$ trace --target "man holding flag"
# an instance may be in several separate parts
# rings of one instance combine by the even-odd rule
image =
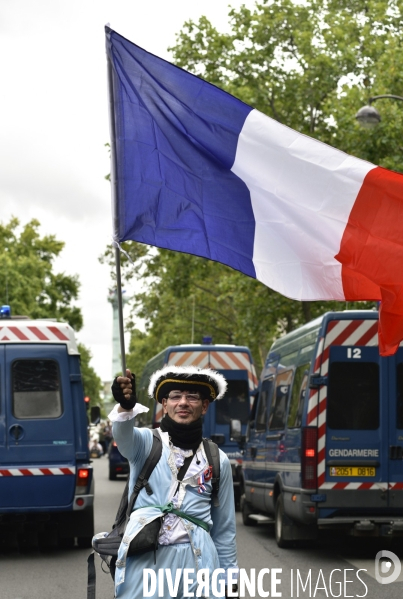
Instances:
[[[224,395],[227,385],[223,376],[215,371],[191,366],[167,366],[151,375],[148,394],[163,406],[164,415],[159,431],[162,441],[162,454],[149,479],[152,495],[141,489],[126,528],[116,564],[115,581],[116,597],[120,599],[140,599],[144,597],[179,597],[195,596],[199,587],[203,596],[235,596],[236,592],[228,595],[227,591],[237,574],[234,497],[231,466],[225,452],[219,451],[220,472],[218,489],[202,438],[202,418],[206,413],[211,402],[218,400]],[[133,428],[133,418],[146,408],[137,402],[134,377],[128,369],[125,377],[117,377],[112,387],[113,396],[118,403],[108,417],[113,423],[113,435],[122,454],[128,459],[130,466],[130,496],[138,476],[152,448],[152,432],[147,428]],[[161,517],[165,513],[158,536],[158,552],[151,551],[138,555],[130,555],[129,545],[139,532],[154,519]],[[143,572],[152,574],[158,570],[163,576],[154,577],[154,592]],[[191,582],[186,590],[185,569],[187,569]]]

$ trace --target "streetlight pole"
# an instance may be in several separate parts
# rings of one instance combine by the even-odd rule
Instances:
[[[401,101],[403,101],[403,97],[397,95],[391,94],[383,94],[368,98],[368,105],[364,106],[356,113],[355,117],[358,122],[362,126],[366,128],[373,128],[377,126],[381,120],[381,116],[379,113],[371,104],[375,101],[379,99],[391,99]],[[380,308],[380,303],[378,300],[377,305],[378,312]]]
[[[391,94],[383,94],[376,96],[370,97],[368,101],[368,105],[363,107],[356,113],[355,117],[358,122],[362,126],[366,128],[372,128],[376,126],[381,120],[381,116],[379,113],[371,104],[375,101],[379,99],[391,99],[403,101],[403,97],[397,95]]]

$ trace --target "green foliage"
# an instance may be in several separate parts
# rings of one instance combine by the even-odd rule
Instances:
[[[346,309],[345,302],[297,302],[280,295],[257,281],[227,267],[195,256],[164,250],[158,250],[133,242],[123,243],[124,249],[133,260],[133,265],[122,254],[122,269],[126,279],[140,274],[146,291],[137,293],[133,301],[132,320],[142,318],[145,324],[145,331],[137,330],[132,322],[127,323],[131,331],[131,340],[127,357],[127,366],[139,376],[147,361],[161,350],[170,345],[189,343],[201,343],[204,336],[212,336],[214,343],[245,345],[250,346],[258,371],[262,367],[268,349],[275,338],[329,310]],[[113,254],[111,246],[103,258],[113,267]],[[350,303],[348,308],[368,306],[372,304],[362,302],[354,305]]]
[[[53,261],[61,252],[64,246],[64,242],[57,241],[53,235],[41,237],[38,231],[40,224],[37,220],[33,220],[21,227],[18,219],[12,218],[8,224],[0,224],[0,304],[11,304],[12,314],[26,315],[34,319],[54,317],[58,320],[66,321],[76,330],[80,330],[83,322],[80,309],[71,304],[78,297],[79,285],[77,276],[69,276],[65,274],[53,272]]]
[[[103,402],[101,396],[101,392],[103,388],[102,381],[90,364],[92,357],[90,350],[84,344],[78,343],[78,349],[80,353],[80,361],[82,378],[84,391],[84,395],[90,397],[90,407],[95,406],[103,407]]]
[[[78,277],[53,272],[54,259],[59,256],[64,246],[64,242],[59,241],[52,235],[41,237],[39,233],[40,222],[32,220],[22,227],[17,218],[13,218],[6,224],[0,223],[0,304],[10,304],[13,315],[25,315],[34,319],[51,318],[67,322],[77,331],[82,328],[83,321],[80,309],[72,304],[78,297],[79,289]],[[84,345],[79,344],[84,391],[91,399],[91,405],[102,405],[100,393],[102,386],[101,380],[90,365],[91,353]]]
[[[177,37],[177,44],[171,48],[176,64],[203,77],[287,126],[337,147],[349,153],[394,169],[402,167],[402,149],[399,140],[403,115],[403,103],[387,100],[379,101],[379,108],[384,116],[382,125],[374,131],[363,131],[353,118],[357,110],[367,102],[369,97],[385,93],[403,95],[402,50],[402,36],[403,24],[401,3],[397,0],[307,0],[303,2],[278,0],[257,3],[254,10],[242,6],[239,10],[231,9],[229,15],[231,30],[228,34],[219,33],[204,16],[197,22],[187,21]]]
[[[285,125],[356,156],[394,170],[403,170],[403,145],[399,137],[403,127],[403,102],[379,99],[375,104],[383,118],[375,130],[363,130],[355,120],[355,113],[373,96],[384,94],[403,95],[403,23],[401,3],[397,0],[306,0],[302,2],[287,0],[267,0],[256,4],[254,10],[244,6],[229,11],[230,33],[221,33],[203,16],[198,22],[186,21],[171,50],[176,64],[208,80]],[[329,310],[374,307],[372,302],[343,303],[339,302],[299,302],[287,299],[258,282],[228,268],[196,257],[147,247],[133,242],[123,245],[133,259],[134,267],[124,257],[122,266],[125,279],[135,276],[141,278],[147,291],[136,295],[132,315],[145,321],[145,334],[134,329],[127,362],[139,372],[147,359],[170,344],[191,342],[194,321],[194,342],[200,342],[203,335],[211,334],[215,343],[236,343],[250,346],[258,367],[262,365],[267,351],[274,338]],[[103,260],[108,260],[112,253],[108,249]]]

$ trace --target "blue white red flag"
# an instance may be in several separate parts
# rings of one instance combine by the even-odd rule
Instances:
[[[200,474],[197,481],[198,487],[198,492],[201,493],[205,492],[206,491],[206,487],[204,484],[205,480],[205,476],[203,472],[201,475]]]
[[[199,493],[203,493],[206,492],[206,487],[203,482],[199,482],[198,491]]]
[[[107,27],[106,43],[111,75],[112,129],[115,241],[131,240],[204,257],[225,264],[263,282],[267,286],[291,298],[303,300],[381,300],[379,340],[381,354],[394,354],[403,335],[403,176],[358,159],[289,129],[209,83],[143,50]]]

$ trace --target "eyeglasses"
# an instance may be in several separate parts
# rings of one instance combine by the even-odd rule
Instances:
[[[172,401],[172,402],[176,402],[180,401],[182,397],[185,397],[188,402],[192,403],[196,403],[201,399],[199,395],[200,394],[193,394],[185,392],[176,391],[172,391],[168,396],[168,399]]]

